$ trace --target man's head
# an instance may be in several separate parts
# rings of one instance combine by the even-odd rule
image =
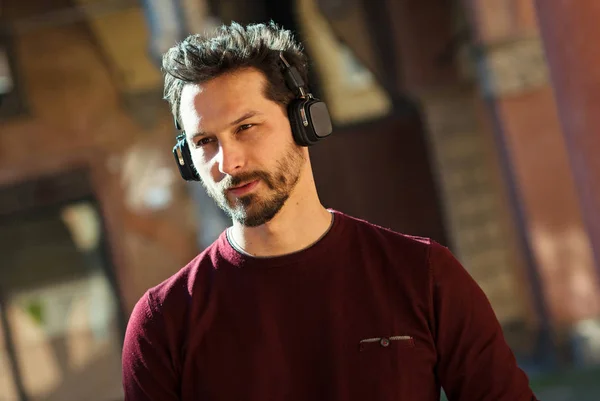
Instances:
[[[298,43],[293,40],[291,33],[272,24],[257,24],[244,27],[235,23],[222,27],[211,36],[192,35],[180,44],[170,49],[162,59],[165,72],[165,98],[170,102],[173,112],[185,131],[194,164],[207,191],[233,219],[247,226],[258,226],[271,220],[284,205],[300,181],[304,172],[310,171],[306,149],[294,144],[286,109],[294,94],[286,85],[279,55],[281,51],[287,60],[296,67],[303,80],[307,82],[306,60]]]

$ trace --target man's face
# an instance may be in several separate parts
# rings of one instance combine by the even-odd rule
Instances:
[[[254,69],[245,69],[220,76],[200,85],[190,84],[185,86],[182,93],[180,113],[195,166],[208,193],[231,218],[246,226],[253,227],[269,222],[281,209],[297,184],[306,161],[306,151],[294,143],[286,112],[282,106],[264,97],[266,80],[262,73]]]

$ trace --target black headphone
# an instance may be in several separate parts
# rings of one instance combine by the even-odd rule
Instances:
[[[327,137],[332,133],[332,122],[326,104],[312,95],[307,89],[304,81],[296,68],[288,63],[281,51],[278,56],[282,62],[282,68],[286,84],[296,97],[288,106],[288,115],[294,140],[300,146],[310,146]],[[173,151],[174,156],[182,178],[188,181],[200,181],[199,176],[193,164],[191,154],[187,140],[176,117],[175,118],[175,127],[179,131]]]

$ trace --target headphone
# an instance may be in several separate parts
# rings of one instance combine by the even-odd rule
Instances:
[[[308,147],[329,136],[332,132],[332,122],[326,104],[312,95],[308,90],[305,83],[297,69],[286,60],[281,51],[279,57],[282,63],[282,69],[287,87],[293,92],[296,98],[291,101],[287,108],[288,116],[294,141],[300,146]],[[185,134],[175,116],[175,126],[179,133],[176,138],[176,143],[172,150],[180,173],[183,179],[187,181],[200,181],[199,176],[193,164],[190,149]]]

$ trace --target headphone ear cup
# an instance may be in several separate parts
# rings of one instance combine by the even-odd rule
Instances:
[[[297,144],[301,146],[310,146],[330,135],[332,131],[332,122],[326,104],[318,99],[311,98],[307,99],[297,99],[291,102],[288,108],[288,116],[294,138]],[[305,119],[307,125],[303,124]]]
[[[294,140],[300,146],[309,146],[314,143],[310,140],[306,132],[309,127],[305,127],[302,123],[301,110],[303,106],[304,100],[292,100],[288,106],[288,117],[290,124]]]
[[[180,174],[184,180],[189,181],[199,181],[200,178],[194,166],[192,159],[191,154],[188,143],[184,135],[177,136],[177,141],[173,149],[173,154],[175,158]]]
[[[304,106],[310,129],[311,140],[315,142],[319,141],[331,135],[333,130],[333,126],[328,109],[325,103],[318,99],[313,98],[306,101]]]

